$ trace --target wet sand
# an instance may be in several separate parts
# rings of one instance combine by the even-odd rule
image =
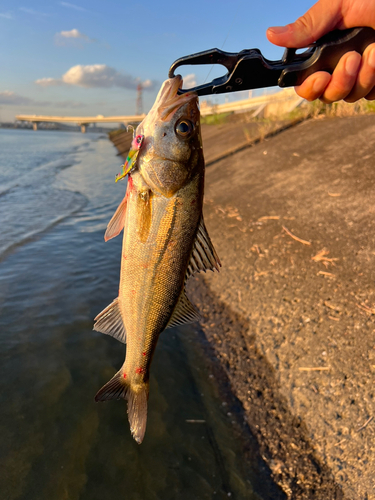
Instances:
[[[375,362],[374,213],[375,209],[374,174],[375,116],[310,120],[207,167],[205,206],[206,225],[223,264],[220,274],[208,273],[189,282],[190,295],[203,314],[202,326],[211,358],[218,361],[216,374],[237,398],[239,403],[237,410],[254,436],[274,479],[290,499],[347,499],[370,500],[375,498],[375,425],[374,388]],[[225,143],[221,139],[217,146],[224,149]],[[205,150],[214,147],[204,142]]]

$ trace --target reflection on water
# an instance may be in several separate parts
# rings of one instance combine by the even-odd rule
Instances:
[[[95,393],[123,363],[125,347],[111,338],[92,331],[93,317],[115,297],[118,286],[121,237],[104,244],[103,237],[105,226],[123,195],[126,183],[113,183],[120,163],[107,139],[90,140],[77,134],[23,132],[19,143],[14,139],[20,131],[7,131],[20,152],[26,140],[40,141],[40,149],[48,142],[53,158],[44,158],[45,163],[57,160],[52,146],[65,142],[61,155],[72,166],[63,170],[51,165],[42,188],[43,176],[14,190],[12,201],[6,196],[0,197],[0,210],[11,220],[11,211],[19,193],[17,218],[22,211],[23,196],[27,193],[25,219],[32,212],[33,199],[41,215],[39,228],[41,232],[56,215],[56,207],[65,206],[65,219],[46,232],[38,233],[36,224],[33,238],[22,245],[22,233],[15,236],[18,246],[0,260],[0,412],[2,498],[36,500],[66,499],[109,500],[116,498],[134,500],[203,499],[226,498],[255,499],[246,468],[241,459],[241,447],[234,436],[230,423],[216,394],[214,383],[202,366],[202,357],[194,327],[190,326],[168,330],[162,334],[155,355],[151,373],[148,424],[144,441],[140,447],[131,437],[126,414],[126,402],[120,401],[98,404],[93,401]],[[73,192],[84,203],[78,212],[63,205]],[[46,196],[42,201],[32,193],[33,188],[45,190]],[[7,167],[0,150],[0,171]],[[24,232],[26,223],[17,230]],[[46,169],[39,164],[35,169]]]

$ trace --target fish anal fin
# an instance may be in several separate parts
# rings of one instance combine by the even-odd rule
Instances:
[[[127,206],[126,196],[125,196],[118,207],[115,213],[108,224],[107,228],[105,233],[104,240],[107,241],[117,236],[121,232],[124,227],[125,223],[126,211],[126,204]]]
[[[198,229],[192,252],[187,272],[187,278],[196,273],[202,271],[210,270],[212,271],[216,270],[219,271],[221,264],[218,256],[205,227],[203,216],[202,217]]]
[[[111,336],[123,343],[126,343],[126,331],[123,322],[119,305],[119,301],[117,297],[115,300],[100,313],[95,317],[95,323],[93,329],[100,332]]]
[[[166,328],[169,328],[187,323],[191,323],[200,320],[200,315],[187,297],[184,290],[174,310],[170,320]]]
[[[95,402],[102,402],[114,399],[115,400],[126,399],[128,390],[129,390],[129,385],[124,378],[120,369],[100,390],[99,390],[95,396]]]
[[[147,406],[149,390],[148,382],[141,382],[134,385],[124,377],[124,373],[120,369],[112,378],[112,379],[99,390],[95,397],[95,401],[102,402],[112,400],[126,399],[128,403],[128,416],[131,433],[139,445],[143,440],[146,428],[147,420]]]

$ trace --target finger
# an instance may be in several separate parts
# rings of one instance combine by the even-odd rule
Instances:
[[[307,78],[301,85],[295,88],[296,93],[301,97],[309,101],[312,101],[319,98],[323,94],[331,79],[331,75],[326,72],[317,72]]]
[[[315,4],[309,10],[294,23],[283,26],[271,27],[267,30],[266,34],[269,41],[277,45],[292,48],[300,48],[305,47],[318,39],[326,33],[339,26],[342,19],[341,7],[342,9],[342,0],[320,0]]]
[[[345,99],[346,102],[354,102],[368,95],[371,91],[375,85],[375,44],[370,44],[365,50],[362,56],[362,60],[356,82],[353,88],[350,92]]]
[[[348,96],[355,84],[361,61],[361,55],[353,51],[347,53],[343,56],[341,58],[333,73],[330,81],[324,92],[320,98],[323,102],[329,104],[333,102],[341,100]]]
[[[373,88],[372,91],[368,92],[370,93],[366,95],[365,98],[370,101],[375,100],[375,88]]]

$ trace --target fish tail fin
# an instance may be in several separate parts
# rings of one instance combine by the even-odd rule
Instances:
[[[149,394],[148,383],[144,383],[137,386],[136,390],[130,389],[128,393],[128,416],[131,433],[134,439],[135,439],[139,445],[143,440],[146,428],[147,420],[148,392]]]
[[[148,382],[139,382],[136,384],[132,385],[131,382],[125,379],[121,370],[112,377],[113,378],[99,390],[95,397],[95,401],[107,401],[113,399],[126,399],[128,403],[128,417],[130,425],[131,434],[139,445],[143,440],[146,428],[147,420],[147,405],[149,390],[149,386]]]

